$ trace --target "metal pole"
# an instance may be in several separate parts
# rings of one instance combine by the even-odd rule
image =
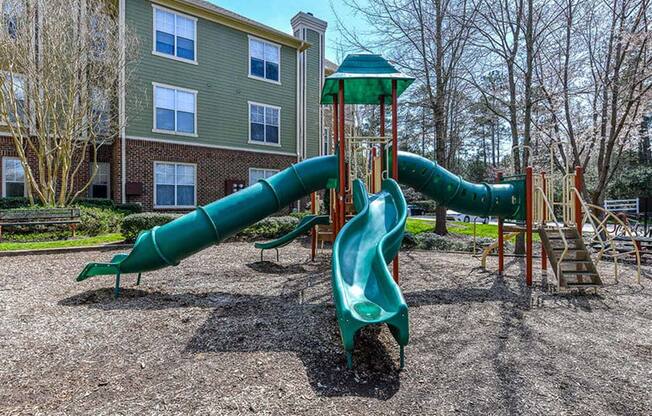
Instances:
[[[545,272],[547,269],[547,255],[543,243],[541,243],[541,269]],[[542,189],[545,197],[547,194],[547,181],[545,176],[545,172],[541,172],[542,185]],[[547,220],[547,207],[544,202],[542,205],[542,216],[543,220],[542,226],[545,227]]]
[[[526,283],[528,287],[532,286],[533,274],[533,243],[532,234],[533,212],[533,170],[532,166],[528,166],[526,170]]]
[[[338,97],[336,94],[333,98],[333,112],[332,116],[333,120],[333,153],[334,155],[339,147],[339,114]],[[335,238],[339,232],[339,218],[338,214],[339,206],[337,199],[337,193],[333,190],[330,195],[334,198],[330,202],[331,213],[332,217],[332,228],[333,238]]]
[[[385,136],[385,126],[386,122],[385,115],[385,96],[380,96],[380,136],[383,137]],[[381,143],[381,168],[389,169],[389,166],[383,166],[386,159],[386,147],[385,143]]]
[[[339,192],[338,209],[339,229],[341,230],[345,223],[345,207],[346,185],[346,171],[345,160],[346,156],[345,135],[345,118],[344,85],[344,81],[340,79],[339,84],[338,98],[339,112],[339,162]]]
[[[502,275],[504,271],[504,243],[503,218],[498,216],[498,271],[499,275]],[[499,171],[496,175],[496,182],[499,183],[501,182],[503,177],[503,173]]]
[[[311,227],[311,260],[314,261],[316,255],[317,237],[317,233],[316,226]],[[311,195],[311,210],[312,214],[318,214],[316,207],[316,194],[314,191]]]
[[[397,81],[392,79],[392,109],[391,107],[392,115],[392,176],[394,180],[398,181],[398,138],[397,101]],[[399,258],[397,254],[393,261],[393,276],[396,283],[399,283]]]

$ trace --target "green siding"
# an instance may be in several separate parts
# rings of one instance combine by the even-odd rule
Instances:
[[[128,120],[127,135],[203,144],[292,153],[296,153],[296,123],[297,111],[296,50],[285,46],[281,47],[281,85],[248,77],[248,34],[204,19],[199,19],[197,23],[197,65],[153,55],[153,8],[151,2],[143,0],[126,0],[126,18],[127,30],[135,33],[139,40],[139,57],[127,88],[127,114]],[[153,133],[153,122],[152,81],[198,91],[197,102],[197,137]],[[248,101],[252,101],[281,107],[281,147],[249,144]]]
[[[313,46],[306,51],[306,114],[306,157],[319,156],[320,128],[320,118],[319,114],[320,100],[320,36],[318,32],[307,29],[306,40]]]

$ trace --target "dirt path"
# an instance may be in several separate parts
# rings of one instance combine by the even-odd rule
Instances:
[[[594,295],[556,295],[523,287],[523,264],[511,258],[505,278],[478,269],[479,261],[467,255],[414,251],[401,253],[402,289],[410,307],[411,341],[406,350],[406,370],[398,372],[398,348],[385,327],[364,331],[357,345],[353,371],[346,370],[330,292],[330,268],[327,254],[314,264],[306,260],[310,251],[299,242],[282,249],[280,264],[259,261],[259,252],[247,243],[228,243],[203,252],[183,262],[181,266],[144,275],[142,286],[134,287],[135,276],[124,277],[123,297],[113,301],[110,278],[94,278],[78,284],[73,279],[87,261],[106,261],[114,253],[86,253],[2,258],[0,265],[0,414],[151,414],[155,413],[212,414],[480,414],[484,415],[541,414],[644,415],[652,408],[652,271],[647,269],[642,288],[626,278]]]

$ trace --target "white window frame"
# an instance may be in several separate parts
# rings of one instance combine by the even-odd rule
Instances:
[[[153,187],[154,203],[153,208],[158,209],[193,209],[197,207],[197,190],[198,186],[197,179],[197,164],[193,163],[180,162],[162,161],[153,161]],[[174,165],[175,177],[175,182],[174,186],[175,194],[174,199],[175,205],[158,205],[157,199],[157,195],[156,170],[156,164],[161,164]],[[177,190],[176,167],[179,165],[188,166],[192,166],[194,169],[194,199],[195,205],[176,205],[177,201]]]
[[[153,11],[152,13],[153,17],[152,30],[152,54],[156,56],[162,57],[190,64],[198,65],[198,43],[197,32],[198,18],[170,9],[154,4],[152,4]],[[175,15],[175,33],[176,31],[176,16],[180,16],[194,21],[194,60],[191,60],[176,56],[176,54],[172,55],[160,52],[156,50],[156,10],[171,13]],[[175,40],[175,53],[176,51],[176,33],[174,34]]]
[[[198,101],[198,91],[196,90],[189,89],[156,82],[152,82],[153,124],[152,132],[170,135],[186,136],[191,137],[198,137],[197,113]],[[166,130],[157,128],[156,101],[156,88],[159,87],[194,94],[194,133],[189,133],[176,131],[177,125],[177,117],[176,98],[175,101],[175,130]]]
[[[101,165],[106,165],[108,166],[108,170],[107,174],[108,176],[107,187],[107,197],[104,199],[111,199],[111,166],[110,162],[97,162],[97,168],[99,169],[100,164]],[[94,184],[92,181],[89,187],[89,189],[88,195],[92,198],[92,188]],[[93,173],[94,164],[92,161],[90,164],[91,176]],[[93,177],[93,181],[97,178],[97,174]]]
[[[282,147],[281,142],[281,107],[252,101],[247,101],[248,121],[248,143],[253,144],[267,146]],[[278,110],[278,143],[273,143],[265,141],[260,141],[252,140],[251,135],[251,105],[261,106],[265,108],[270,108]]]
[[[261,170],[265,172],[265,176],[268,173],[272,173],[272,175],[280,172],[280,170],[278,169],[262,168],[254,167],[250,167],[248,170],[248,186],[254,185],[254,184],[258,182],[259,181],[252,183],[251,179],[251,175],[253,170]]]
[[[27,81],[24,74],[13,74],[13,78],[15,79],[17,78],[22,80],[23,84],[23,88],[25,93],[24,104],[24,110],[26,119],[29,120],[29,115],[28,111],[29,109],[27,103]],[[0,77],[10,77],[11,73],[7,71],[0,71]],[[0,119],[0,126],[8,126],[8,124],[2,119]],[[29,123],[26,123],[28,126],[29,128]],[[2,0],[0,0],[1,4]]]
[[[278,85],[281,85],[281,71],[282,63],[281,65],[282,58],[281,54],[282,50],[282,45],[278,44],[253,36],[249,35],[247,40],[248,46],[248,65],[247,63],[248,71],[248,77],[252,79],[259,80],[267,82]],[[259,41],[263,43],[277,48],[278,50],[279,61],[278,62],[278,81],[265,78],[253,75],[251,69],[251,41],[253,40]]]
[[[8,157],[2,157],[1,159],[2,167],[1,165],[2,175],[2,197],[6,199],[6,193],[7,175],[5,171],[5,161],[8,160],[15,160],[20,162],[20,158],[11,156],[6,156]],[[26,196],[27,194],[26,177],[23,183],[24,189],[23,196]],[[18,183],[16,182],[11,182],[14,183]],[[22,162],[21,165],[22,167]]]

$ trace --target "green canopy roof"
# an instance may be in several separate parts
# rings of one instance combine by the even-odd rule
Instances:
[[[332,104],[334,95],[338,95],[339,81],[344,79],[344,98],[345,104],[379,104],[381,96],[391,96],[391,86],[392,80],[397,80],[397,95],[400,96],[415,79],[399,72],[392,65],[379,55],[371,54],[351,54],[346,57],[335,73],[327,77],[322,90],[321,99],[321,104]]]

